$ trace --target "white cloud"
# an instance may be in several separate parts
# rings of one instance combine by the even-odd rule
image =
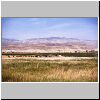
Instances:
[[[68,27],[73,25],[73,23],[59,23],[61,24],[57,24],[49,27],[46,29],[58,29],[64,27]]]

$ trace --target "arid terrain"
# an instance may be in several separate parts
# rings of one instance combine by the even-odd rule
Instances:
[[[97,82],[98,80],[98,61],[97,54],[93,53],[61,53],[60,55],[57,53],[32,53],[29,54],[25,53],[3,53],[2,58],[2,81],[5,82]],[[52,55],[52,56],[49,55],[53,54]],[[72,56],[73,54],[73,58]]]
[[[21,59],[3,59],[2,62],[3,66],[2,71],[2,81],[5,82],[97,82],[98,80],[98,63],[97,59],[94,58],[90,59],[81,59],[59,60],[47,60],[41,59],[43,60],[33,59],[23,59],[19,58]]]
[[[52,37],[50,38],[46,38],[30,39],[22,41],[17,40],[5,39],[2,40],[2,81],[5,82],[97,82],[98,80],[98,56],[97,45],[97,41],[88,40],[84,41],[78,39],[68,38],[62,38]]]
[[[97,47],[98,49],[98,44],[97,40],[82,40],[74,38],[66,38],[62,37],[62,38],[55,37],[52,37],[48,38],[34,38],[25,40],[21,41],[23,40],[7,39],[3,38],[2,41],[2,51],[7,52],[30,52],[28,53],[33,52],[37,53],[39,52],[44,53],[53,52],[51,53],[55,52],[53,53],[58,52],[58,53],[61,52],[73,52],[77,51],[79,52],[83,52],[87,50],[89,51],[93,50],[97,51],[98,50]]]

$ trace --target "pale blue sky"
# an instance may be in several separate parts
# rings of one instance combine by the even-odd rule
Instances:
[[[2,18],[2,37],[5,38],[12,39],[23,40],[33,38],[37,38],[54,37],[61,37],[72,38],[76,38],[84,40],[97,40],[98,36],[98,18]]]

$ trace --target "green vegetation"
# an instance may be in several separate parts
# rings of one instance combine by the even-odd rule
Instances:
[[[30,56],[35,57],[33,56],[38,57],[39,55],[39,57],[43,56],[46,57],[57,56],[62,55],[60,56],[71,57],[97,57],[98,56],[97,52],[77,52],[71,53],[67,52],[63,53],[57,53],[59,52],[55,53],[19,53],[15,52],[17,53],[13,53],[9,52],[11,53],[2,53],[2,55],[6,55],[10,56],[11,55],[15,55],[19,57],[24,56]]]
[[[50,61],[45,60],[41,60],[23,59],[3,59],[2,62],[2,81],[5,82],[97,82],[98,80],[98,61],[97,59],[93,59],[77,60],[71,60],[67,61],[57,60]]]

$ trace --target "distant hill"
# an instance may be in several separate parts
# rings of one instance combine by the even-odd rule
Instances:
[[[98,48],[98,43],[97,45],[98,41],[96,40],[82,40],[74,38],[57,37],[56,37],[51,37],[47,38],[33,38],[25,40],[18,40],[10,39],[2,38],[2,50],[4,51],[8,51],[23,52],[72,52],[77,51],[92,50],[97,50]]]

